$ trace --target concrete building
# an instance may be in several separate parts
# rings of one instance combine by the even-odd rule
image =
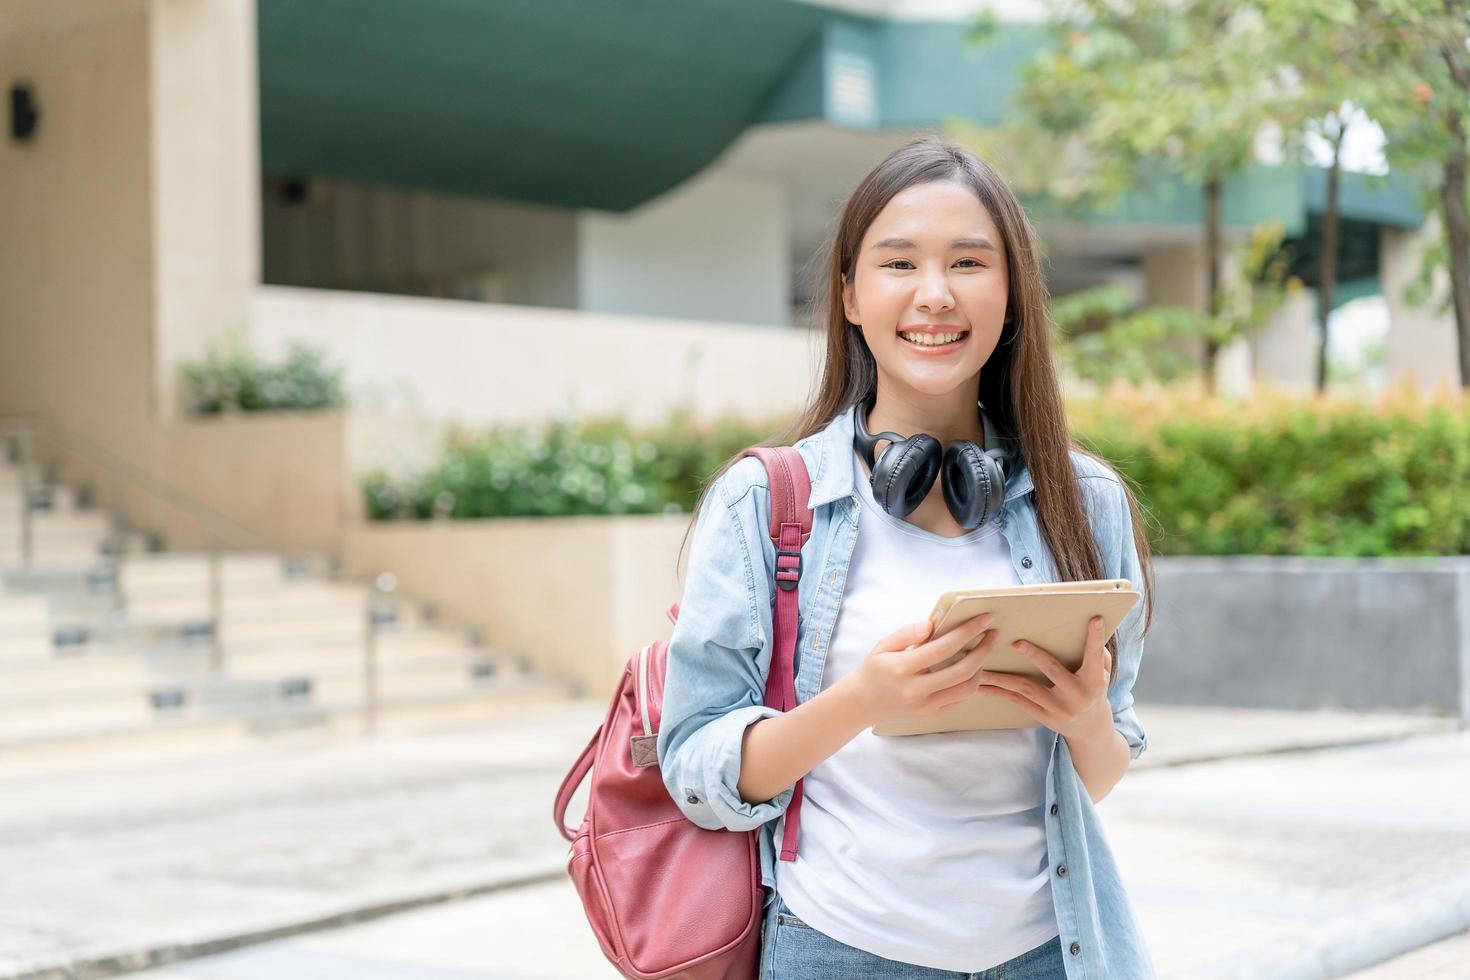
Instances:
[[[966,19],[981,5],[963,0],[647,0],[636,5],[555,0],[524,4],[373,0],[0,0],[0,59],[5,83],[38,117],[28,137],[8,125],[0,162],[0,414],[35,413],[129,458],[244,519],[259,518],[220,474],[280,447],[283,433],[266,422],[203,424],[186,416],[178,365],[225,336],[243,337],[267,355],[305,339],[345,366],[354,412],[330,435],[335,481],[376,462],[407,462],[437,422],[529,419],[555,412],[621,410],[647,418],[686,398],[698,414],[765,410],[801,399],[820,351],[804,321],[812,259],[844,195],[865,170],[908,136],[941,128],[950,117],[994,124],[1038,33],[1039,3],[1002,4],[1002,39],[982,54],[965,45]],[[1081,222],[1034,211],[1047,248],[1052,295],[1110,281],[1125,284],[1141,303],[1204,307],[1200,193],[1169,185]],[[1427,386],[1454,380],[1450,318],[1404,307],[1395,294],[1414,272],[1426,222],[1403,183],[1377,188],[1350,174],[1343,188],[1345,256],[1338,301],[1383,293],[1393,328],[1389,369]],[[1280,218],[1290,239],[1311,245],[1323,210],[1323,172],[1264,161],[1226,186],[1226,236],[1238,241],[1259,219]],[[1310,294],[1290,302],[1256,340],[1221,353],[1220,381],[1237,392],[1257,380],[1309,388],[1316,345]],[[304,494],[299,471],[278,478]]]

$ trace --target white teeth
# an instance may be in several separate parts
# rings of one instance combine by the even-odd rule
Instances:
[[[962,336],[964,333],[950,333],[933,335],[927,334],[901,333],[900,336],[907,340],[921,345],[936,346],[952,342]]]

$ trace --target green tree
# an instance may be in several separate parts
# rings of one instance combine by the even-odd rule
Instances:
[[[1438,268],[1449,269],[1450,295],[1436,307],[1441,313],[1454,309],[1461,386],[1470,386],[1470,210],[1467,206],[1467,135],[1470,129],[1470,9],[1463,0],[1380,0],[1376,2],[1332,1],[1345,7],[1342,19],[1350,25],[1353,36],[1381,51],[1382,74],[1363,108],[1383,127],[1387,141],[1385,152],[1391,168],[1421,177],[1425,211],[1437,210],[1441,218],[1440,237],[1425,254],[1416,285],[1408,297],[1411,302],[1428,301],[1433,275]]]
[[[1237,252],[1236,275],[1226,283],[1218,315],[1214,319],[1184,308],[1154,307],[1135,309],[1128,289],[1112,284],[1080,290],[1054,299],[1052,306],[1057,356],[1076,376],[1104,384],[1117,379],[1137,384],[1147,379],[1169,382],[1199,373],[1198,359],[1180,350],[1171,340],[1208,335],[1216,323],[1224,324],[1222,332],[1235,336],[1247,335],[1257,329],[1290,289],[1300,288],[1299,282],[1286,276],[1290,253],[1281,247],[1283,229],[1280,223],[1259,225]]]
[[[1048,43],[1023,69],[1011,116],[996,132],[971,134],[992,158],[1011,158],[1007,172],[1035,174],[1033,191],[1065,204],[1106,211],[1128,190],[1173,177],[1202,188],[1205,215],[1203,245],[1208,277],[1207,308],[1210,319],[1205,335],[1207,384],[1212,384],[1217,352],[1230,337],[1228,325],[1221,317],[1226,291],[1223,281],[1222,197],[1225,179],[1254,161],[1256,133],[1274,95],[1274,86],[1260,77],[1258,56],[1263,44],[1261,19],[1236,0],[1075,0],[1057,5],[1048,23]],[[981,44],[995,35],[994,19],[978,21],[973,37]]]

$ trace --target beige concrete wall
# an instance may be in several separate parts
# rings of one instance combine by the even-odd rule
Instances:
[[[5,82],[32,84],[40,112],[39,129],[29,143],[0,139],[0,408],[0,413],[40,412],[134,454],[143,450],[151,408],[153,372],[153,313],[150,50],[147,8],[143,2],[20,3],[9,0],[0,5],[0,58]]]
[[[158,477],[172,464],[169,442],[156,426],[174,417],[178,362],[231,326],[242,330],[258,274],[258,197],[253,0],[0,0],[0,60],[8,81],[33,84],[41,116],[36,138],[25,144],[0,140],[0,396],[0,413],[37,415],[44,419],[35,450],[65,480],[92,484],[103,501],[117,481],[101,460],[113,457]],[[149,505],[142,491],[128,495],[134,510]]]
[[[611,690],[628,658],[645,643],[668,638],[673,628],[665,610],[680,599],[680,577],[674,563],[691,515],[652,516],[466,520],[352,525],[345,536],[344,571],[363,576],[392,570],[404,594],[434,598],[444,618],[481,628],[486,645],[523,652],[536,669],[578,681],[587,693],[598,696]]]
[[[818,334],[798,328],[730,324],[455,301],[268,286],[257,291],[252,328],[254,345],[270,358],[281,355],[293,338],[325,349],[329,360],[344,367],[350,397],[363,409],[478,425],[494,422],[538,421],[554,415],[625,413],[638,424],[662,421],[671,407],[687,399],[696,418],[734,414],[765,417],[799,408],[819,371],[823,354]]]
[[[1439,217],[1435,211],[1419,230],[1380,229],[1380,279],[1390,316],[1386,364],[1389,385],[1393,385],[1407,378],[1426,391],[1442,385],[1454,388],[1460,385],[1454,320],[1452,312],[1437,313],[1434,306],[1449,295],[1448,271],[1441,267],[1432,280],[1432,300],[1423,306],[1410,307],[1402,296],[1404,288],[1418,276],[1427,244],[1438,235]]]

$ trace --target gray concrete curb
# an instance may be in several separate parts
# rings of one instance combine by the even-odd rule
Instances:
[[[567,874],[564,862],[548,862],[545,871],[532,871],[473,886],[443,890],[403,899],[374,904],[271,928],[194,942],[178,943],[2,975],[0,980],[93,980],[136,972],[303,934],[356,924],[427,906],[472,898],[561,879]]]
[[[1130,771],[1161,769],[1291,754],[1303,754],[1321,751],[1351,748],[1402,741],[1429,735],[1452,734],[1461,729],[1457,721],[1449,718],[1444,724],[1407,731],[1376,733],[1371,735],[1347,737],[1326,741],[1311,741],[1216,752],[1194,752],[1150,760],[1147,752],[1132,764]]]
[[[1470,927],[1470,878],[1465,878],[1417,899],[1396,905],[1384,922],[1360,921],[1328,931],[1315,949],[1300,954],[1267,970],[1262,963],[1241,971],[1240,977],[1268,977],[1272,980],[1334,980],[1398,957],[1435,942],[1460,934]]]

